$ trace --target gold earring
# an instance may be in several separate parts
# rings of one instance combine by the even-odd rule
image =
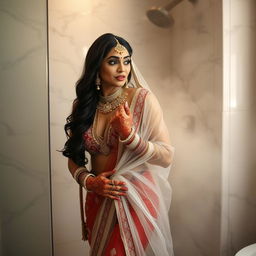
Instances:
[[[100,90],[101,81],[98,73],[97,74],[95,83],[96,85],[96,90]]]

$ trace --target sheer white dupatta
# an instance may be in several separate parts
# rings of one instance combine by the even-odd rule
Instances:
[[[121,202],[115,201],[115,206],[121,234],[127,256],[133,255],[140,256],[173,256],[173,252],[172,239],[170,229],[168,213],[171,201],[171,188],[167,180],[170,171],[174,150],[174,148],[170,145],[168,131],[164,122],[161,108],[156,98],[150,90],[146,82],[134,63],[132,63],[132,83],[128,86],[146,88],[143,95],[140,88],[137,90],[130,107],[135,119],[138,119],[135,124],[137,133],[143,142],[147,144],[147,151],[138,153],[136,150],[131,150],[120,142],[119,147],[119,154],[116,166],[117,173],[112,178],[126,182],[128,189],[128,193],[127,197],[121,197]]]

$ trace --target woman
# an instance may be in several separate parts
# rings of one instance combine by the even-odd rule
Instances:
[[[81,214],[84,234],[83,239],[88,239],[91,248],[90,255],[120,255],[139,255],[166,256],[173,255],[172,242],[168,218],[168,211],[170,206],[171,190],[167,179],[173,154],[173,147],[170,146],[168,132],[164,123],[160,106],[154,95],[148,89],[142,88],[145,84],[131,59],[132,49],[128,42],[120,37],[108,33],[99,37],[88,50],[83,73],[76,85],[76,91],[77,97],[74,101],[71,115],[67,119],[65,130],[68,138],[63,151],[64,156],[68,157],[68,167],[71,173],[80,185]],[[85,207],[86,223],[84,221],[82,187],[87,190]],[[89,152],[91,171],[84,166],[90,162],[84,152]]]

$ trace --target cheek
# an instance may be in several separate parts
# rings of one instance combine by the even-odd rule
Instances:
[[[105,68],[107,67],[103,67],[100,71],[99,73],[100,77],[104,80],[109,79],[112,77],[113,73],[112,69],[109,67]]]
[[[128,74],[131,72],[131,65],[127,65],[129,66],[126,66],[126,70]]]

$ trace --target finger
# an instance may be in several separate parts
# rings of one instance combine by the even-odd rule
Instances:
[[[128,113],[126,113],[124,105],[120,105],[119,108],[119,112],[121,116],[125,116],[126,118],[127,114]]]
[[[128,195],[124,192],[112,191],[111,191],[110,190],[109,195],[116,196],[125,196]]]
[[[119,105],[119,107],[117,108],[117,112],[120,111],[122,111],[124,108],[124,104],[123,104]]]
[[[113,184],[117,186],[126,186],[126,183],[122,181],[114,180],[113,179]]]
[[[120,115],[120,112],[122,108],[121,106],[123,105],[120,105],[116,110],[113,117],[116,117]]]
[[[113,123],[117,118],[117,116],[115,115],[111,117],[110,122],[111,123]]]
[[[100,175],[104,177],[108,177],[112,175],[117,171],[115,170],[111,170],[113,171],[104,172],[103,171]]]
[[[116,200],[120,200],[120,197],[117,195],[111,194],[113,193],[105,192],[107,193],[103,193],[102,196]]]
[[[120,201],[120,199],[121,198],[117,197],[111,195],[106,196],[111,199],[117,200]]]
[[[120,192],[124,191],[128,191],[128,188],[124,186],[119,186],[113,185],[115,186],[111,185],[106,185],[105,189],[109,191],[122,191]]]
[[[110,124],[114,124],[115,122],[119,120],[121,115],[120,112],[119,113],[113,116],[110,120]]]
[[[124,109],[127,115],[129,116],[131,114],[130,109],[128,105],[128,104],[127,100],[124,105]]]

